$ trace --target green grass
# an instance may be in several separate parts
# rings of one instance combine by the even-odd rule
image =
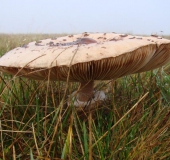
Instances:
[[[106,91],[107,98],[103,103],[99,105],[97,109],[90,112],[77,112],[72,104],[69,108],[66,104],[68,97],[64,97],[64,94],[68,95],[77,89],[79,84],[71,82],[67,86],[65,82],[50,82],[30,80],[25,78],[17,78],[1,73],[0,82],[0,159],[6,160],[15,159],[19,160],[32,159],[30,160],[39,159],[54,159],[89,160],[87,159],[102,160],[170,160],[170,86],[169,65],[164,66],[166,67],[144,73],[136,74],[120,78],[115,81],[97,81],[94,88]],[[46,38],[60,35],[0,35],[0,55],[11,49],[30,41]]]

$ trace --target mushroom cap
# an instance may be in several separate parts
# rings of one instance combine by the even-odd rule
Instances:
[[[115,79],[129,74],[146,71],[160,67],[167,63],[170,59],[170,40],[164,39],[155,35],[148,37],[142,37],[129,35],[125,34],[107,33],[88,33],[86,32],[82,34],[70,35],[53,39],[47,39],[39,41],[35,41],[12,50],[7,53],[0,58],[0,70],[4,72],[12,74],[18,76],[24,76],[30,78],[43,80],[47,78],[51,80],[60,80],[64,81],[67,80],[68,76],[70,81],[79,81],[100,80],[104,80]]]

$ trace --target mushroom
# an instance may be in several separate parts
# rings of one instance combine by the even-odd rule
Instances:
[[[36,42],[32,42],[21,47],[16,48],[10,51],[0,58],[0,71],[19,76],[24,76],[24,77],[42,80],[48,79],[65,81],[69,78],[69,81],[80,82],[80,88],[77,92],[76,97],[77,101],[73,104],[76,106],[89,104],[89,99],[93,103],[104,99],[105,95],[103,91],[94,92],[94,80],[107,80],[116,79],[123,76],[135,73],[142,72],[154,69],[164,65],[165,64],[170,61],[170,40],[154,36],[146,37],[133,36],[125,34],[107,33],[82,33],[84,34],[70,35],[54,39],[47,39]]]

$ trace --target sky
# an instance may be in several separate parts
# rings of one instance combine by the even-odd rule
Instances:
[[[64,33],[68,33],[97,32],[115,32],[120,33],[143,34],[166,34],[170,35],[170,0],[0,0],[0,33]]]

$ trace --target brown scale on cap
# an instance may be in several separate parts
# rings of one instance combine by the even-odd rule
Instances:
[[[142,37],[136,37],[136,39],[140,39],[141,41]]]
[[[28,48],[28,44],[24,44],[19,47],[25,48]]]
[[[72,35],[67,36],[70,37],[70,38],[75,36]]]
[[[120,34],[120,37],[127,37],[129,35],[125,34]]]
[[[89,34],[87,33],[85,33],[84,36],[85,37],[89,36]]]
[[[50,39],[52,40],[57,40],[57,37],[53,37],[53,38]]]
[[[119,36],[117,37],[115,37],[109,40],[110,41],[118,41],[123,40],[123,37]]]
[[[155,34],[151,34],[152,37],[157,37],[159,36]]]
[[[36,41],[36,43],[42,43],[42,41],[38,40],[40,41]]]
[[[58,46],[60,44],[56,43],[56,44],[52,41],[51,41],[45,45],[48,45],[52,47]]]
[[[103,39],[103,37],[99,37],[96,39]]]
[[[41,44],[40,43],[42,42],[39,41],[34,44],[37,46],[45,46]]]
[[[113,38],[108,41],[118,41],[120,39],[114,38]]]
[[[80,44],[86,44],[97,43],[97,41],[91,38],[81,38],[77,40],[77,43]]]
[[[130,39],[135,39],[135,36],[131,37],[128,38]]]

